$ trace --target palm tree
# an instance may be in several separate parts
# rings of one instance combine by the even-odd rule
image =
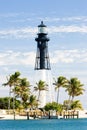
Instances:
[[[20,77],[19,79],[20,73],[21,72],[15,72],[15,73],[11,75],[13,86],[14,87],[13,92],[13,107],[14,117],[14,121],[15,119],[15,87],[18,86],[19,82],[20,84]]]
[[[8,75],[10,76],[5,78],[7,78],[7,82],[2,85],[5,86],[9,86],[9,101],[8,108],[10,111],[10,103],[11,93],[11,89],[13,85],[13,79],[11,75]]]
[[[19,80],[20,72],[15,72],[15,73],[9,76],[9,78],[7,78],[7,83],[2,84],[5,85],[3,86],[9,85],[10,88],[9,93],[9,97],[12,97],[11,96],[11,87],[13,86],[14,87],[13,92],[14,92],[13,95],[14,93],[13,100],[13,105],[14,117],[15,120],[15,94],[14,90],[15,92],[15,88],[19,83],[20,78]],[[9,110],[10,108],[10,98],[9,99]]]
[[[83,110],[81,102],[78,100],[74,101],[71,103],[71,109],[75,109],[73,110],[78,109]]]
[[[78,78],[71,78],[70,81],[68,81],[68,84],[66,85],[66,90],[68,92],[68,95],[69,95],[69,101],[70,99],[73,101],[73,100],[75,96],[79,96],[79,95],[83,94],[83,91],[84,91],[83,87],[82,88],[83,84],[81,83],[80,80],[78,80]],[[72,99],[71,99],[72,98]]]
[[[57,90],[57,103],[59,103],[59,91],[60,87],[64,87],[67,82],[67,80],[64,76],[60,76],[56,79],[58,80],[54,80],[56,81],[52,84],[55,85],[55,90]]]
[[[32,95],[29,97],[29,105],[31,108],[32,110],[33,108],[38,106],[38,103],[36,99],[36,96]]]
[[[41,91],[45,91],[43,90],[47,91],[48,90],[47,86],[48,86],[44,81],[40,80],[37,84],[36,82],[36,86],[34,87],[34,91],[38,91],[39,92],[38,95],[38,102],[39,100]]]
[[[27,100],[28,101],[30,93],[30,87],[29,89],[30,85],[29,80],[28,82],[26,78],[22,78],[24,79],[20,79],[20,81],[19,85],[15,87],[15,91],[16,97],[22,98],[21,99],[21,100],[24,106],[25,103],[26,105]]]

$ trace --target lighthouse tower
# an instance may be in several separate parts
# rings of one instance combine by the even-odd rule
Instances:
[[[49,57],[48,48],[48,44],[49,38],[47,36],[47,32],[46,28],[47,29],[46,25],[43,24],[43,22],[42,20],[40,25],[38,25],[38,33],[36,38],[35,39],[36,43],[37,41],[37,50],[36,57],[35,66],[35,70],[39,71],[39,76],[40,76],[39,80],[45,81],[48,85],[49,76],[48,75],[49,72],[47,71],[51,70]],[[42,107],[41,108],[45,106],[47,101],[46,97],[46,93],[48,93],[44,90],[42,92],[41,90],[40,99],[39,103],[40,101],[40,106],[38,107]],[[50,91],[50,89],[48,88],[49,90],[47,91]]]
[[[37,41],[37,52],[36,57],[35,70],[43,70],[41,69],[50,70],[51,69],[50,66],[49,56],[48,51],[48,44],[49,38],[47,36],[46,25],[43,24],[43,21],[41,21],[41,23],[38,27],[38,35],[37,33],[38,37],[34,39]]]

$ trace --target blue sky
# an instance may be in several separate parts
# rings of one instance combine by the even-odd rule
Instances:
[[[86,89],[87,83],[87,6],[87,0],[46,0],[42,1],[40,0],[30,0],[32,1],[26,0],[0,0],[0,80],[1,84],[6,81],[6,76],[16,71],[20,71],[22,75],[23,76],[28,77],[28,78],[32,83],[32,78],[35,72],[34,70],[36,47],[35,37],[37,36],[37,27],[40,23],[42,19],[47,26],[48,30],[48,36],[50,37],[49,46],[49,52],[51,64],[51,69],[52,77],[57,77],[61,75],[63,75],[70,79],[72,77],[78,77],[84,85],[85,91],[84,95],[79,97],[79,98],[82,102],[85,109],[86,108],[87,110],[87,87]],[[7,95],[7,88],[2,88],[1,86],[0,91],[0,96],[4,96]],[[63,96],[60,100],[64,99]]]

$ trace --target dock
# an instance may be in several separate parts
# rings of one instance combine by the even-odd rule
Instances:
[[[28,117],[33,117],[35,120],[35,118],[42,119],[70,119],[79,118],[79,111],[64,111],[60,113],[61,112],[51,113],[53,112],[48,112],[36,111],[38,112],[34,111],[30,111],[29,113],[28,111],[26,115],[26,112],[24,115],[28,116],[27,117],[28,120],[30,118]]]
[[[68,119],[73,118],[74,119],[75,118],[79,118],[79,111],[67,111],[63,112],[63,117],[64,119]]]

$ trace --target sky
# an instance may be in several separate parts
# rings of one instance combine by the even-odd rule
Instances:
[[[82,103],[84,108],[87,109],[87,54],[87,0],[43,0],[45,1],[37,0],[13,0],[15,1],[9,0],[0,0],[0,85],[1,83],[0,92],[0,97],[3,96],[8,96],[8,88],[2,86],[3,83],[6,82],[6,77],[15,72],[16,71],[20,71],[22,77],[27,77],[32,85],[33,82],[35,73],[34,67],[35,65],[35,60],[37,43],[36,43],[35,39],[37,36],[38,29],[37,27],[43,19],[44,24],[47,25],[48,35],[50,39],[49,43],[49,52],[51,67],[51,72],[53,79],[54,77],[56,78],[62,75],[68,78],[69,79],[73,77],[77,77],[84,85],[84,87],[85,91],[83,95],[78,97],[77,99],[80,99]],[[66,98],[65,94],[60,93],[60,102]],[[61,91],[63,91],[62,88]]]

